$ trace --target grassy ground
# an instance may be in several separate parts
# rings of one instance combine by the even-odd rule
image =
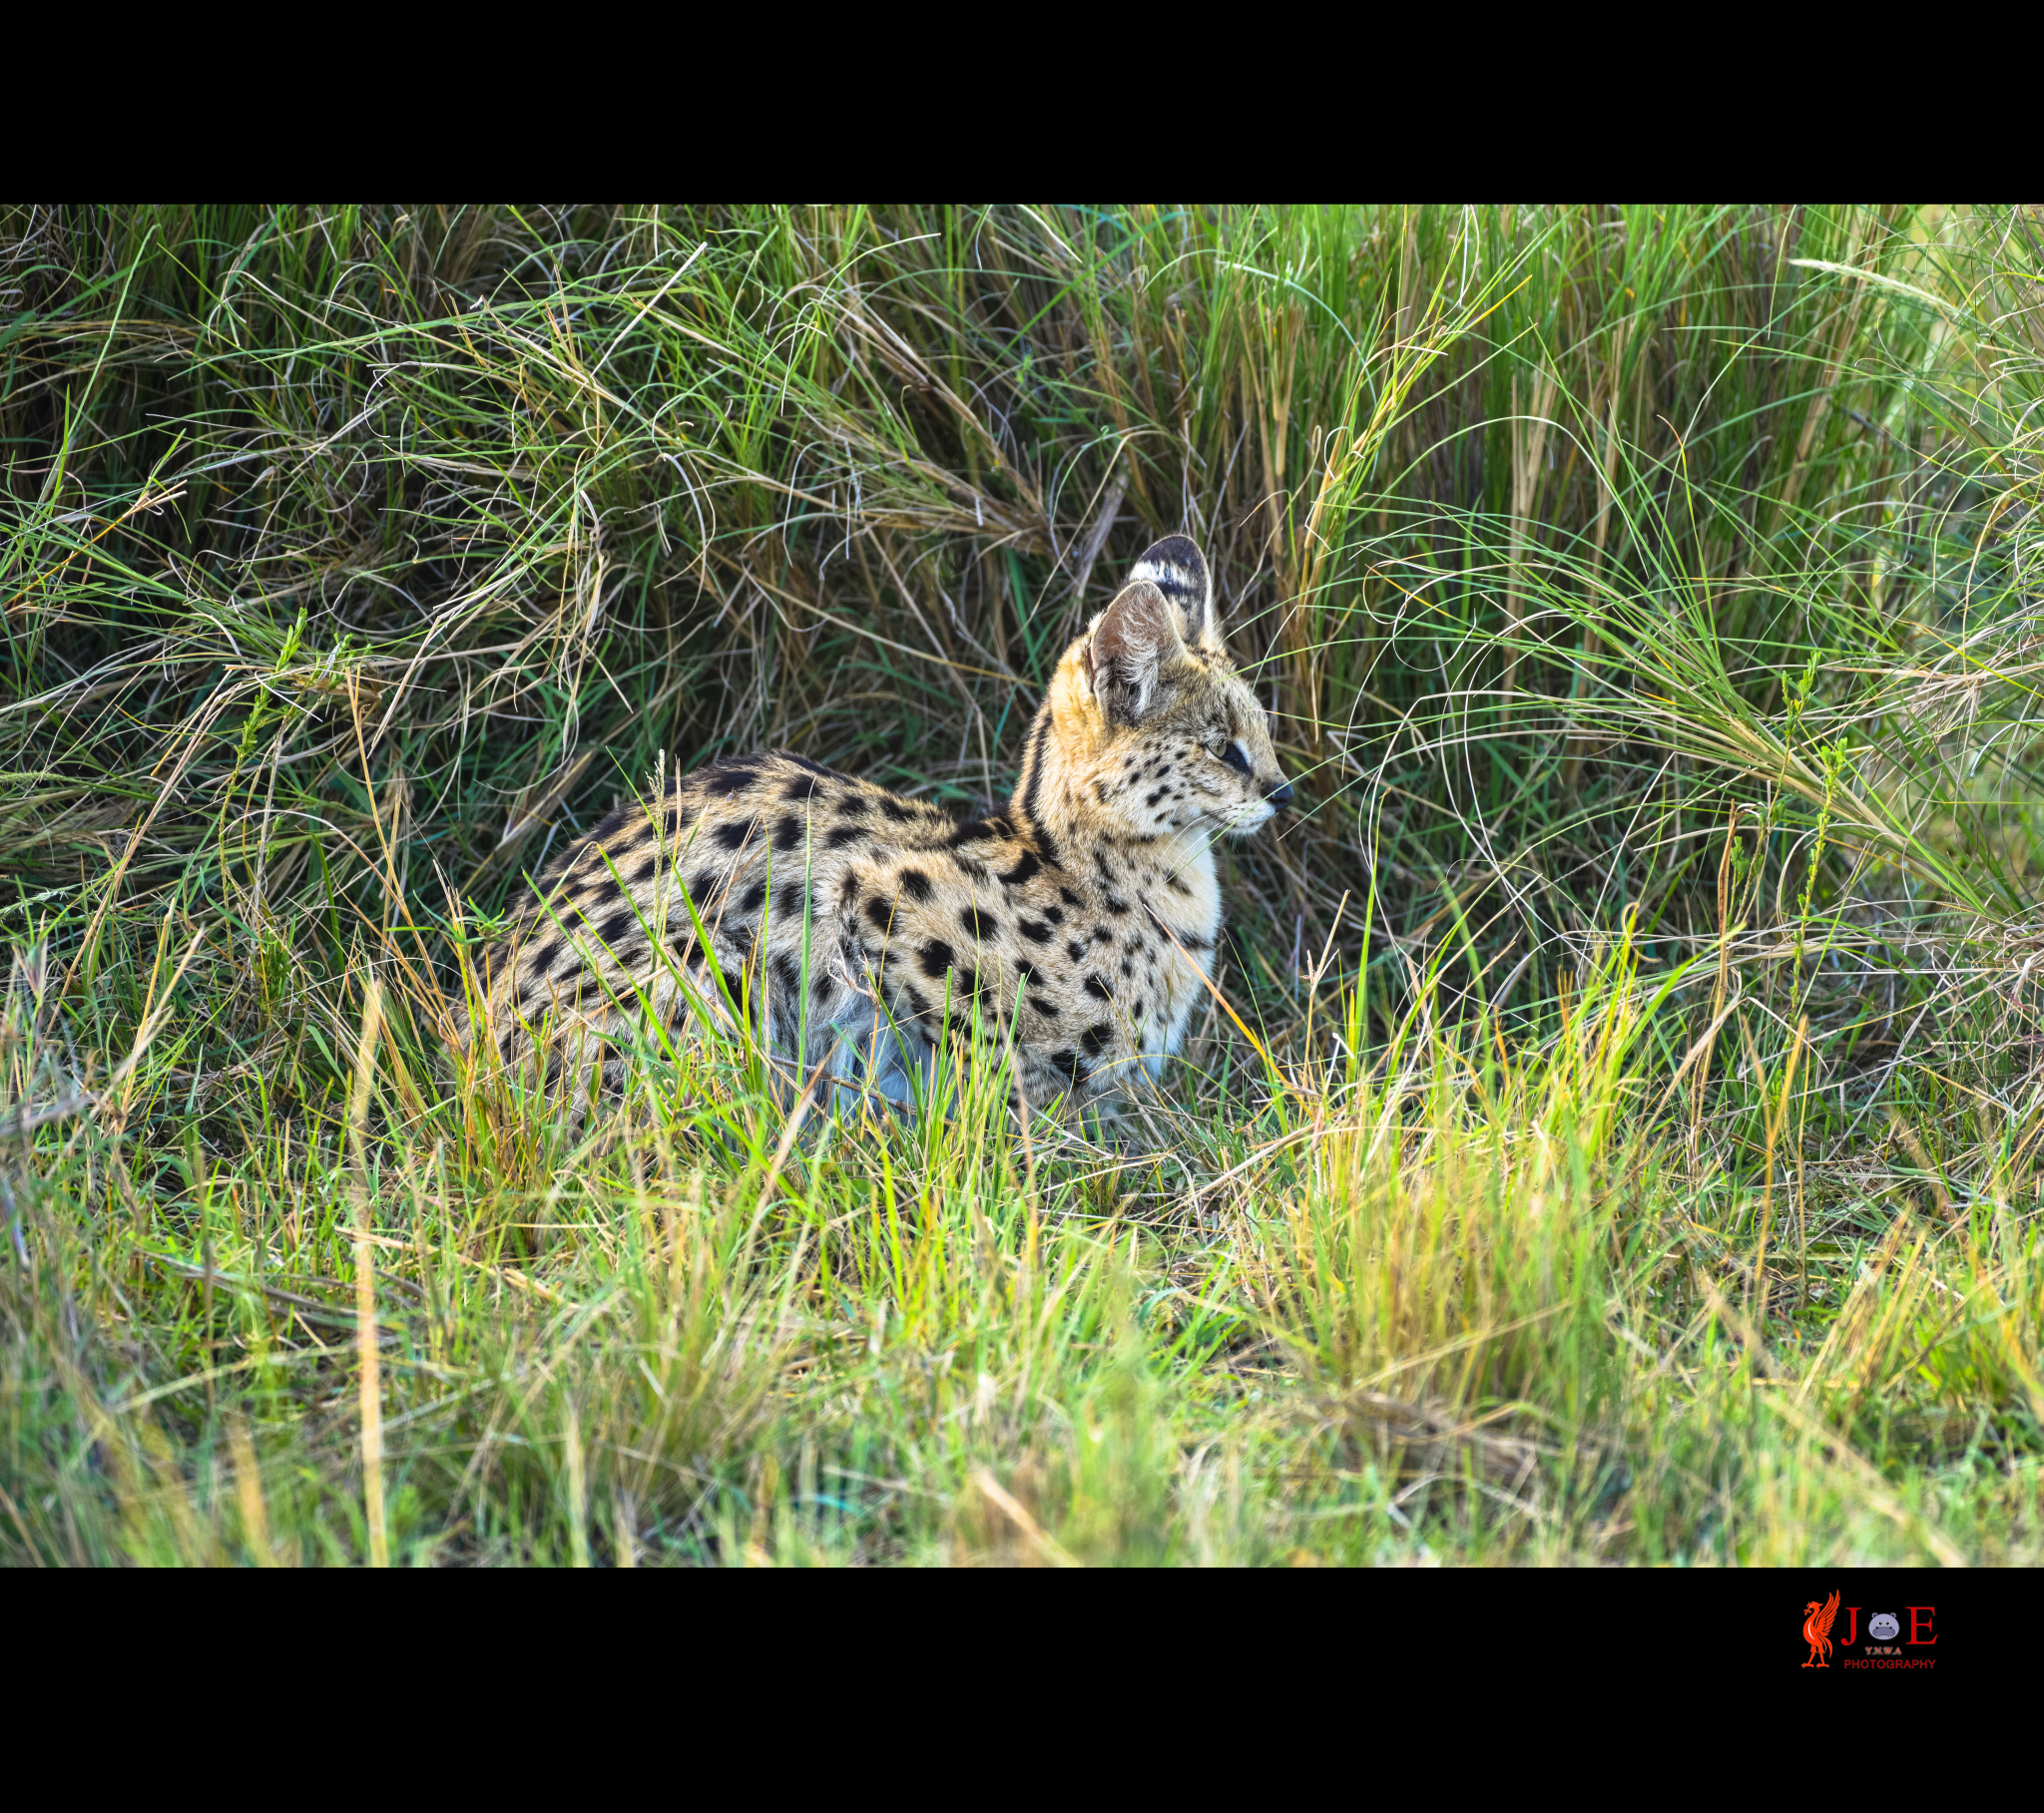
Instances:
[[[2010,210],[449,210],[0,211],[0,935],[12,952],[0,1055],[0,1554],[14,1562],[2030,1562],[2044,1546],[2037,833],[2044,221]],[[1029,711],[1064,642],[1149,539],[1186,526],[1211,552],[1237,652],[1271,701],[1301,809],[1223,864],[1233,926],[1215,1005],[1121,1148],[1016,1110],[1001,1074],[953,1073],[913,1117],[826,1125],[754,1047],[647,1051],[629,1096],[588,1116],[464,1071],[446,1041],[464,963],[527,869],[663,769],[773,742],[968,810],[1005,794]]]

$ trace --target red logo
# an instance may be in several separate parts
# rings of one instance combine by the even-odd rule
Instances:
[[[1937,1644],[1934,1605],[1906,1605],[1906,1639],[1901,1641],[1905,1624],[1893,1611],[1877,1611],[1866,1621],[1865,1640],[1861,1642],[1860,1606],[1840,1606],[1841,1592],[1834,1590],[1824,1599],[1806,1601],[1801,1632],[1808,1651],[1803,1668],[1830,1667],[1834,1649],[1839,1652],[1839,1665],[1848,1670],[1873,1669],[1929,1670],[1935,1667],[1935,1658],[1919,1653]],[[1834,1636],[1835,1620],[1841,1608],[1848,1616],[1844,1633]]]
[[[1832,1644],[1829,1633],[1839,1605],[1840,1593],[1834,1589],[1827,1599],[1820,1604],[1813,1600],[1806,1604],[1802,1635],[1809,1648],[1809,1657],[1801,1667],[1828,1667]]]

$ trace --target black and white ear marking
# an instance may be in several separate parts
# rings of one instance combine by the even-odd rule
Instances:
[[[1157,701],[1161,678],[1185,660],[1185,651],[1177,616],[1160,587],[1146,579],[1129,583],[1094,624],[1087,656],[1094,690],[1110,721],[1133,724],[1145,717]]]
[[[1214,607],[1212,583],[1208,566],[1195,543],[1184,535],[1175,535],[1156,542],[1132,567],[1128,583],[1147,582],[1157,588],[1178,610],[1183,621],[1185,641],[1218,650],[1222,647]]]

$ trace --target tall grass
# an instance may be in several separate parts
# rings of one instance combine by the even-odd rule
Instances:
[[[2030,1558],[2039,1546],[2040,1382],[2033,752],[2044,232],[2033,215],[1956,209],[557,210],[17,210],[0,221],[3,933],[14,951],[0,1095],[0,1543],[14,1560],[1730,1560]],[[1232,859],[1220,1000],[1117,1151],[1050,1118],[1018,1124],[1002,1076],[960,1072],[907,1118],[824,1124],[749,1039],[649,1054],[626,1098],[592,1117],[464,1080],[446,1054],[461,968],[527,870],[658,770],[772,741],[967,809],[1003,796],[1050,665],[1150,538],[1185,527],[1211,552],[1236,653],[1269,698],[1302,809]]]

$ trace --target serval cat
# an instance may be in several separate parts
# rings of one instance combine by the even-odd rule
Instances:
[[[1293,794],[1275,757],[1266,713],[1228,659],[1206,561],[1190,539],[1173,535],[1139,559],[1119,595],[1067,649],[1027,735],[1018,785],[1005,810],[968,822],[786,751],[723,759],[681,777],[654,803],[620,809],[552,864],[479,976],[483,1025],[506,1061],[568,1066],[617,1084],[634,1037],[751,1019],[768,1046],[837,1082],[902,1104],[948,1040],[983,1038],[996,1056],[1012,1051],[1017,1082],[1031,1105],[1105,1098],[1141,1071],[1159,1077],[1206,988],[1223,919],[1212,843],[1263,826]]]

